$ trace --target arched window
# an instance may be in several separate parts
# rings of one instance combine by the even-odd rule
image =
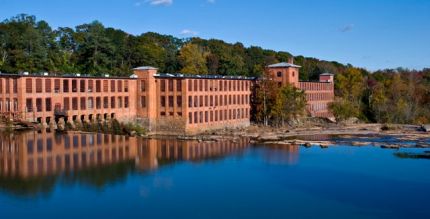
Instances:
[[[277,72],[277,77],[282,77],[282,72]]]

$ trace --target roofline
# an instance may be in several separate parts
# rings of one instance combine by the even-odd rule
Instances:
[[[175,74],[167,75],[170,73],[158,73],[153,76],[156,78],[167,78],[186,79],[204,79],[223,80],[256,80],[257,78],[258,77],[253,77],[237,76],[233,76],[213,75],[189,75],[185,74],[181,75],[173,75]]]
[[[123,77],[115,77],[109,76],[110,77],[96,76],[83,76],[65,75],[28,75],[18,74],[4,73],[0,73],[0,78],[3,77],[31,77],[50,78],[69,78],[96,79],[127,79],[134,80],[137,78]]]

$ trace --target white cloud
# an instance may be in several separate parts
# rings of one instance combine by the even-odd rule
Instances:
[[[181,31],[180,34],[183,35],[194,35],[192,36],[198,35],[198,32],[193,30],[187,29],[185,29]]]
[[[145,0],[143,1],[139,1],[135,2],[134,6],[138,7],[142,6],[143,3],[146,3],[150,5],[157,6],[169,6],[173,4],[173,0]]]
[[[164,6],[168,6],[172,4],[173,4],[173,0],[148,0],[149,4],[152,5],[159,6],[157,5]]]

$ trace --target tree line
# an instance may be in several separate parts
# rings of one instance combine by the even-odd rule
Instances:
[[[215,39],[203,39],[196,37],[183,39],[172,36],[149,32],[138,35],[129,34],[121,30],[108,27],[97,21],[72,27],[61,27],[54,29],[45,21],[37,20],[35,16],[21,14],[0,22],[0,71],[10,73],[30,72],[34,73],[47,72],[59,74],[78,73],[97,75],[109,74],[115,76],[127,76],[131,74],[131,68],[139,66],[153,66],[159,68],[159,72],[178,72],[196,74],[242,75],[259,77],[264,76],[265,65],[286,61],[293,55],[287,52],[270,50],[255,46],[246,47],[241,43],[229,43]],[[369,122],[406,123],[423,123],[430,122],[430,92],[430,70],[391,69],[372,72],[348,64],[346,65],[333,61],[327,61],[301,56],[294,56],[295,64],[302,66],[300,70],[300,80],[317,80],[320,73],[329,72],[335,74],[335,88],[337,99],[331,108],[336,117],[341,120],[353,116]],[[287,94],[299,94],[295,98],[298,102],[293,105],[300,109],[302,96],[290,87],[278,90],[266,97],[274,99],[270,106],[278,106],[274,110],[265,108],[265,114],[274,119],[273,123],[279,124],[295,115],[279,111],[279,109],[292,110],[290,105],[276,100]],[[257,103],[261,103],[261,92],[255,99]],[[257,114],[255,119],[263,121],[265,119]],[[260,91],[264,91],[265,87],[259,87]]]

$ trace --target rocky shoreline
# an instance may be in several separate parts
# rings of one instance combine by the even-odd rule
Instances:
[[[250,143],[272,145],[298,145],[306,147],[317,146],[323,148],[334,146],[344,145],[357,146],[373,146],[388,149],[413,148],[430,148],[430,133],[421,126],[415,125],[396,125],[372,124],[333,125],[326,126],[317,126],[289,128],[273,128],[253,125],[244,129],[236,129],[222,130],[198,135],[188,136],[177,136],[176,138],[180,140],[214,141],[225,140],[229,140],[234,141],[240,138],[249,138]],[[375,139],[389,136],[395,138],[400,141],[409,143],[396,143],[372,141],[372,139]],[[334,136],[338,136],[339,140],[334,141],[330,139]]]

